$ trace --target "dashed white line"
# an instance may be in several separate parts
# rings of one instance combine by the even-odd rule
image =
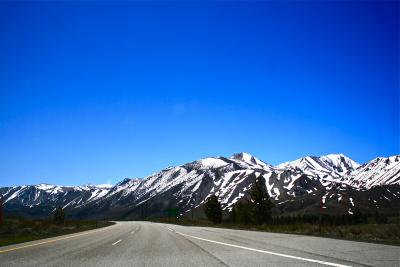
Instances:
[[[174,232],[174,230],[170,229],[172,228],[167,227],[168,230],[172,232]]]
[[[117,241],[112,244],[113,247],[115,245],[122,241],[121,239]]]
[[[140,227],[138,228],[137,228],[132,231],[131,232],[130,234],[132,235],[138,231],[139,231]]]
[[[187,237],[196,239],[213,243],[241,249],[258,252],[262,253],[267,254],[283,257],[304,261],[322,264],[323,265],[339,267],[351,267],[348,265],[346,265],[329,262],[307,258],[305,258],[297,256],[287,255],[289,254],[278,253],[270,251],[251,248],[232,244],[216,241],[202,238],[185,234],[179,232],[175,232],[178,234]],[[168,228],[168,229],[172,231],[172,229]]]

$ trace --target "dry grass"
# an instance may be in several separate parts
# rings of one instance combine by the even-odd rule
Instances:
[[[97,222],[95,221],[68,221],[61,225],[54,224],[49,220],[30,220],[14,218],[15,219],[6,219],[0,229],[0,246],[2,246],[24,242],[40,239],[78,232],[93,229],[110,225],[114,223],[102,221]]]

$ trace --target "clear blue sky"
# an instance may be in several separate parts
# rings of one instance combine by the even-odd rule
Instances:
[[[228,156],[235,152],[246,151],[273,165],[303,156],[342,153],[362,163],[375,157],[399,154],[399,2],[291,2],[174,2],[156,2],[82,3],[73,2],[0,2],[0,185],[34,184],[42,182],[70,185],[93,183],[117,182],[125,177],[144,177],[165,167],[185,163],[202,157],[220,155]]]

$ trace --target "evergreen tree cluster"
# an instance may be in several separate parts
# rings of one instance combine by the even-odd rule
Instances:
[[[64,224],[65,220],[65,214],[63,208],[59,207],[57,207],[53,215],[53,222],[56,224]]]
[[[250,195],[250,199],[245,201],[238,202],[235,206],[230,213],[230,220],[237,223],[246,224],[252,223],[258,225],[268,223],[272,221],[271,211],[273,204],[270,199],[265,183],[265,179],[261,175],[256,178],[254,183],[251,188]],[[215,224],[222,222],[222,209],[217,197],[214,195],[207,200],[204,208],[207,218]]]
[[[222,210],[221,205],[218,200],[218,199],[215,195],[211,195],[207,200],[205,204],[204,210],[206,215],[209,220],[215,224],[220,223],[221,223],[222,219]]]
[[[272,222],[271,210],[274,206],[270,199],[266,186],[265,180],[261,174],[260,176],[256,178],[250,192],[250,199],[238,202],[233,208],[230,214],[230,220],[235,223],[244,224],[253,224],[260,225]]]
[[[388,219],[387,215],[380,213],[376,212],[374,215],[361,213],[358,209],[352,214],[346,214],[338,215],[322,214],[322,225],[351,225],[364,224],[371,223],[384,224],[388,223]],[[278,216],[273,218],[272,224],[279,225],[302,224],[319,224],[319,220],[320,216],[317,214],[303,214],[305,215],[285,216]]]
[[[384,224],[388,223],[388,216],[382,213],[368,214],[363,214],[358,208],[351,214],[334,215],[330,214],[304,214],[272,217],[271,211],[274,206],[270,199],[266,186],[265,180],[261,175],[256,178],[251,188],[249,198],[245,198],[236,203],[229,213],[229,223],[262,225],[262,224],[285,225],[296,224],[349,225],[365,224],[370,223]],[[215,224],[222,222],[222,209],[217,197],[214,195],[207,199],[204,210],[208,219]]]
[[[386,215],[382,213],[380,213],[376,211],[374,215],[375,221],[378,224],[384,224],[388,223],[388,219],[387,215]]]
[[[251,189],[250,194],[249,210],[250,210],[251,219],[255,224],[259,225],[264,224],[270,222],[272,218],[271,214],[271,210],[274,206],[270,199],[266,186],[266,182],[263,176],[259,175],[255,180],[255,182]]]

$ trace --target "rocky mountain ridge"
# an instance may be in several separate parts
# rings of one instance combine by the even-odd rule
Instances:
[[[213,194],[217,195],[225,211],[230,211],[235,203],[246,196],[255,178],[262,174],[266,181],[266,187],[272,199],[276,203],[275,213],[314,213],[319,211],[321,200],[328,213],[352,213],[356,208],[368,211],[375,210],[389,212],[400,207],[400,155],[384,158],[377,158],[362,165],[341,154],[332,154],[319,157],[309,156],[293,161],[273,166],[247,153],[239,153],[229,157],[213,157],[201,159],[179,166],[167,168],[142,179],[126,179],[113,186],[108,185],[62,186],[43,184],[27,186],[7,187],[0,188],[0,192],[4,197],[6,211],[27,216],[46,216],[57,206],[61,206],[72,216],[82,218],[139,218],[147,216],[165,216],[168,209],[177,208],[183,217],[194,209],[196,216],[202,216],[202,205],[207,197]]]

